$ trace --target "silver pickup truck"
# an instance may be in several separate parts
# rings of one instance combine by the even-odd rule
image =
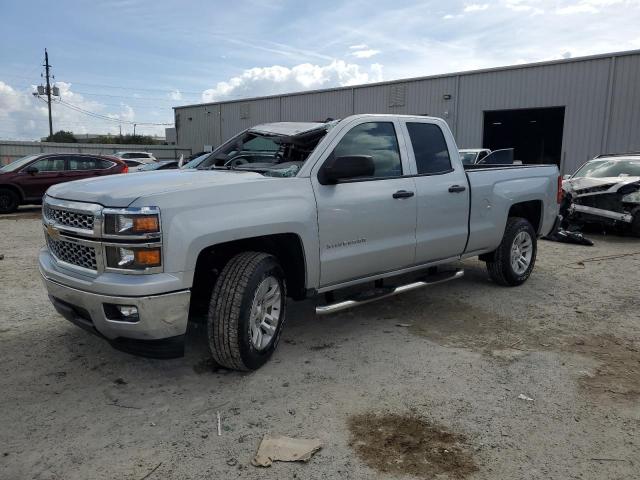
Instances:
[[[329,313],[405,291],[461,277],[463,271],[445,265],[475,255],[486,262],[490,278],[500,285],[515,286],[526,281],[535,266],[537,238],[550,232],[558,215],[559,179],[557,166],[463,166],[453,136],[444,120],[419,116],[366,114],[324,123],[271,123],[245,130],[212,152],[196,168],[121,175],[51,186],[42,204],[46,246],[39,254],[39,267],[53,305],[68,320],[107,339],[116,348],[152,357],[181,355],[189,317],[204,320],[212,357],[221,366],[242,370],[256,369],[266,362],[275,349],[285,321],[286,299],[317,298],[317,314]]]

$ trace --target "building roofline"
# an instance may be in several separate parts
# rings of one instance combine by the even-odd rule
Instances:
[[[520,64],[465,71],[454,72],[450,73],[391,80],[379,82],[312,90],[308,90],[263,96],[241,98],[212,102],[207,102],[183,105],[172,107],[175,110],[187,108],[220,105],[295,96],[301,95],[349,90],[404,83],[411,83],[420,81],[497,72],[563,64],[567,64],[609,58],[636,55],[640,55],[640,49],[622,51],[585,56],[566,59],[551,60],[524,64]]]

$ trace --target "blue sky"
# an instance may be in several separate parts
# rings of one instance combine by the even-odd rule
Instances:
[[[54,105],[54,130],[63,129],[81,133],[117,132],[121,120],[124,132],[131,132],[131,123],[170,123],[174,119],[171,107],[176,105],[338,86],[640,48],[640,0],[578,0],[418,1],[378,1],[320,2],[241,0],[233,2],[203,1],[120,0],[35,2],[0,0],[0,138],[29,139],[47,135],[46,104],[31,95],[34,86],[39,84],[44,47],[48,48],[55,78],[67,105]],[[163,126],[137,126],[138,133],[163,133]],[[106,120],[72,109],[69,105],[114,119]]]

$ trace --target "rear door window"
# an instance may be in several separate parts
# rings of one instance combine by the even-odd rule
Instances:
[[[105,160],[93,157],[68,157],[68,170],[72,171],[91,170],[99,170],[106,169],[113,165],[112,163]]]
[[[407,127],[414,153],[418,174],[440,174],[452,171],[451,163],[448,149],[444,135],[440,127],[434,124],[426,123],[412,123],[407,123]]]

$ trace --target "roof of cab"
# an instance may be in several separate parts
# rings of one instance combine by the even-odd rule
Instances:
[[[258,133],[267,135],[288,136],[295,136],[327,127],[328,123],[312,122],[275,122],[273,123],[262,124],[249,128],[250,132]]]

